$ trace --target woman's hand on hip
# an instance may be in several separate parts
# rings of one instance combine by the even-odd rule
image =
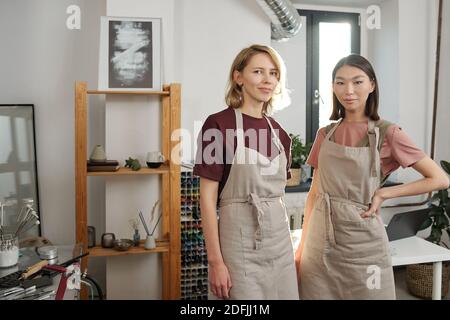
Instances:
[[[367,218],[375,215],[378,214],[379,210],[380,209],[382,204],[386,199],[382,194],[383,194],[383,188],[381,188],[376,191],[372,199],[372,202],[369,209],[360,216],[363,218]]]
[[[213,294],[217,297],[221,299],[229,299],[229,292],[232,286],[231,277],[230,277],[228,269],[222,261],[221,263],[213,264],[209,266],[209,279],[210,289]]]

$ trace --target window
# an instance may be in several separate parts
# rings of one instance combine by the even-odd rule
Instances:
[[[360,53],[360,15],[357,13],[349,13],[317,11],[299,10],[299,14],[306,17],[306,32],[307,34],[306,55],[306,142],[314,141],[317,130],[321,127],[328,124],[332,108],[332,99],[331,76],[333,68],[339,59],[351,53]]]

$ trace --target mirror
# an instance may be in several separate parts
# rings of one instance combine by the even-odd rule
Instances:
[[[0,215],[2,226],[1,231],[3,235],[9,233],[15,233],[20,224],[21,226],[18,234],[20,239],[24,239],[33,236],[40,236],[41,232],[40,225],[36,222],[39,217],[39,205],[35,139],[34,116],[34,105],[30,104],[26,105],[0,105],[0,205]],[[35,216],[29,208],[31,205],[34,210]]]

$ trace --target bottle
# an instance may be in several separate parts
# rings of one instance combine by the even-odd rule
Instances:
[[[95,246],[96,244],[96,240],[95,227],[91,226],[89,226],[87,227],[88,233],[88,248],[96,247]]]
[[[139,246],[140,238],[139,230],[137,229],[135,229],[135,232],[133,236],[134,246]]]

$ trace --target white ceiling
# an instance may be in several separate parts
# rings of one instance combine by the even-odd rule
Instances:
[[[384,0],[292,0],[290,1],[294,4],[304,4],[313,5],[334,6],[355,7],[361,8],[362,7],[367,7],[371,5],[383,2]]]

